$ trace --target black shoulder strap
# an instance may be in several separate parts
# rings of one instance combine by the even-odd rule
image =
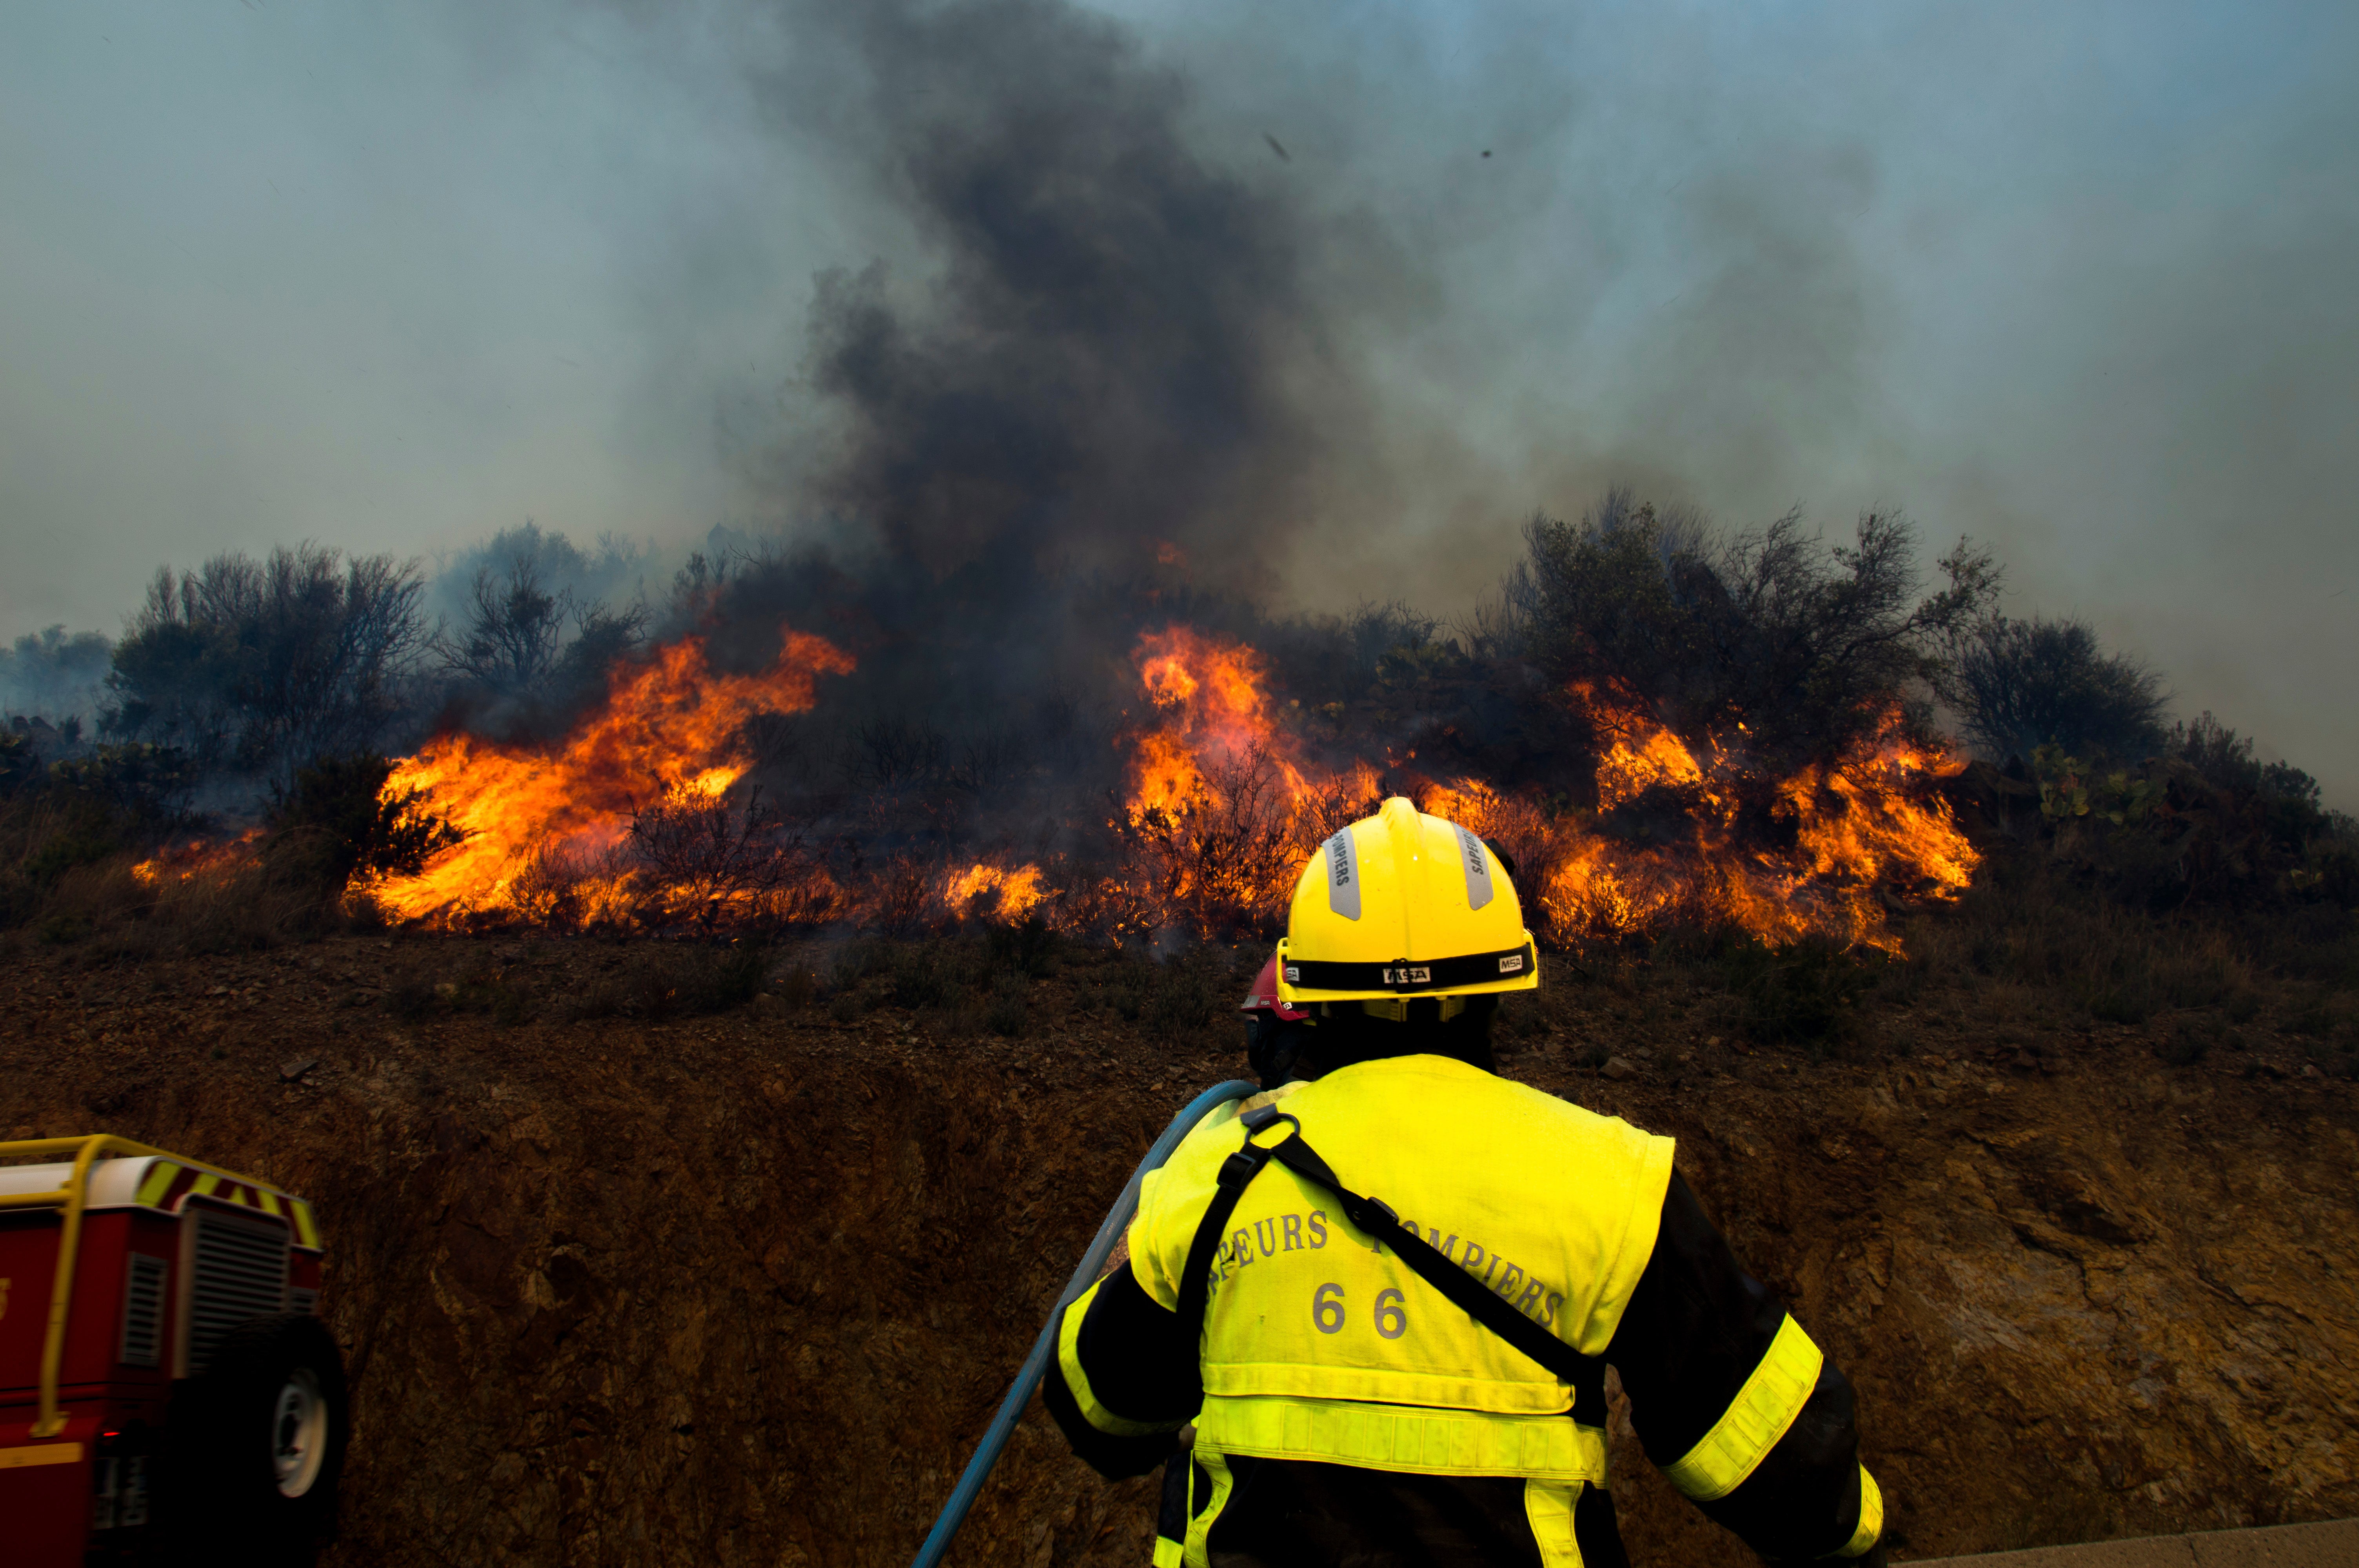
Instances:
[[[1250,1182],[1270,1160],[1273,1152],[1251,1142],[1250,1131],[1244,1148],[1229,1156],[1217,1173],[1215,1193],[1193,1237],[1183,1271],[1176,1310],[1183,1324],[1190,1325],[1188,1343],[1199,1343],[1208,1303],[1212,1266],[1226,1233],[1227,1223]]]
[[[1216,1181],[1216,1194],[1192,1240],[1177,1309],[1200,1341],[1209,1294],[1211,1268],[1245,1186],[1273,1159],[1303,1179],[1333,1194],[1347,1218],[1360,1229],[1393,1248],[1403,1262],[1452,1303],[1574,1390],[1573,1418],[1589,1425],[1604,1424],[1603,1360],[1582,1354],[1532,1321],[1400,1221],[1397,1212],[1378,1199],[1357,1195],[1343,1187],[1330,1166],[1303,1139],[1299,1122],[1269,1105],[1245,1114],[1247,1142],[1223,1164]],[[1294,1125],[1294,1135],[1268,1148],[1251,1142],[1252,1135],[1281,1119]]]

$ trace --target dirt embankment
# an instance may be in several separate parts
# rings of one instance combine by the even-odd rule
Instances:
[[[357,1390],[341,1564],[901,1563],[914,1550],[1093,1225],[1151,1136],[1189,1094],[1237,1066],[1211,1045],[1158,1046],[1093,1002],[1086,972],[1039,984],[1023,1036],[940,1040],[937,1024],[886,1009],[848,1021],[777,1005],[697,1022],[497,1024],[440,1011],[404,1024],[374,1000],[405,975],[474,960],[485,944],[343,941],[251,959],[81,970],[43,951],[9,958],[0,1045],[0,1134],[34,1137],[103,1128],[270,1176],[318,1200],[332,1250],[327,1303]],[[2164,1066],[2127,1031],[1988,1063],[1956,1019],[1926,1018],[1909,1057],[1815,1067],[1738,1053],[1676,1022],[1622,1021],[1606,995],[1565,982],[1504,1065],[1515,1076],[1681,1138],[1681,1162],[1740,1249],[1858,1380],[1869,1458],[1886,1486],[1903,1556],[2359,1512],[2359,1142],[2351,1083]],[[1139,1563],[1148,1536],[1149,1483],[1104,1487],[1070,1459],[1037,1405],[961,1539],[962,1563]],[[1701,1567],[1743,1555],[1670,1494],[1622,1441],[1616,1485],[1636,1560]],[[599,961],[586,944],[513,957],[551,993],[585,983]],[[1633,1055],[1616,1078],[1570,1065],[1598,1043]]]

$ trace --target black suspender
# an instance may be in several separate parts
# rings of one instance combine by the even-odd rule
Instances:
[[[1461,1308],[1574,1390],[1573,1419],[1594,1427],[1604,1425],[1603,1360],[1580,1353],[1528,1318],[1399,1220],[1397,1213],[1380,1200],[1346,1190],[1326,1162],[1304,1141],[1299,1120],[1268,1105],[1245,1112],[1246,1142],[1220,1167],[1213,1198],[1192,1238],[1176,1310],[1199,1344],[1208,1303],[1211,1269],[1226,1235],[1228,1222],[1249,1183],[1273,1160],[1306,1181],[1334,1195],[1345,1217],[1357,1227],[1392,1247],[1404,1264]],[[1279,1119],[1293,1125],[1293,1136],[1267,1148],[1252,1142],[1252,1136]]]

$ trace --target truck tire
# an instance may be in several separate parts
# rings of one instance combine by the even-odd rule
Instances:
[[[349,1430],[346,1382],[334,1340],[315,1316],[289,1313],[251,1320],[227,1333],[215,1349],[206,1373],[174,1394],[166,1526],[180,1563],[234,1562],[243,1568],[275,1568],[309,1563],[335,1524],[336,1496]]]

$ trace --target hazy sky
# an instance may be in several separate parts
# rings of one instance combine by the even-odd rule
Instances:
[[[1327,608],[1367,594],[1454,609],[1506,562],[1532,508],[1572,511],[1614,479],[1753,523],[1798,503],[1835,532],[1864,504],[1904,504],[1934,542],[1969,532],[2000,548],[2019,612],[2075,611],[2165,672],[2188,712],[2206,707],[2321,776],[2335,805],[2359,804],[2359,6],[2329,5],[1212,4],[1116,5],[1144,56],[1185,82],[1191,153],[1301,211],[1341,380],[1364,397],[1364,466],[1306,501],[1287,582],[1298,601]],[[669,541],[776,520],[756,460],[811,418],[803,337],[816,272],[884,258],[922,276],[927,242],[880,183],[857,119],[777,102],[808,44],[793,8],[760,5],[307,6],[278,0],[138,5],[18,2],[0,10],[0,638],[55,622],[114,632],[157,565],[297,538],[431,557],[529,517],[585,540],[605,530]]]

